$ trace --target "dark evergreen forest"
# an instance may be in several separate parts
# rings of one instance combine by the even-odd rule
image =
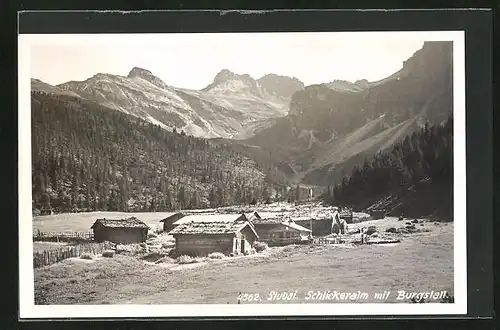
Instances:
[[[272,175],[276,171],[271,167],[266,168],[228,147],[212,143],[208,140],[188,136],[182,132],[170,132],[145,121],[82,99],[39,92],[32,92],[32,154],[33,204],[34,208],[59,212],[92,211],[96,210],[111,211],[161,211],[254,203],[272,198],[280,199],[282,189],[276,190],[277,182]]]
[[[364,165],[354,167],[350,175],[343,177],[342,182],[329,186],[325,195],[326,201],[330,203],[360,209],[365,209],[378,201],[386,199],[387,203],[381,206],[387,207],[389,212],[422,215],[437,214],[450,218],[452,214],[453,170],[453,156],[452,152],[453,144],[453,122],[451,114],[443,125],[428,125],[397,143],[390,150],[380,152],[372,157],[365,160]]]

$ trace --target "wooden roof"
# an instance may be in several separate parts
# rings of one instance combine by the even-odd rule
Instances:
[[[256,219],[252,221],[253,225],[255,226],[276,225],[282,225],[285,227],[287,227],[298,231],[302,231],[311,232],[311,230],[305,227],[299,225],[294,222],[293,220],[284,218],[273,218],[269,219]]]
[[[131,218],[119,219],[97,219],[91,227],[92,230],[99,222],[103,227],[112,228],[149,228],[146,224],[135,217],[129,217]]]
[[[169,216],[164,218],[165,219],[160,220],[160,222],[164,222],[173,218],[176,216],[183,216],[186,214],[182,212],[177,212],[175,213],[174,213],[170,215]]]
[[[173,223],[176,225],[185,224],[194,222],[207,223],[218,222],[227,223],[231,223],[240,220],[247,220],[244,214],[192,214],[183,217]]]
[[[258,236],[255,230],[251,224],[248,221],[242,220],[241,221],[225,222],[220,221],[216,222],[197,222],[183,223],[176,226],[173,230],[168,233],[171,235],[194,235],[198,234],[211,235],[215,235],[234,234],[240,231],[247,226],[252,230],[257,238]]]

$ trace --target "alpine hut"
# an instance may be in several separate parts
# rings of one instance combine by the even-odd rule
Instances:
[[[145,223],[134,217],[123,219],[97,219],[91,227],[94,233],[94,240],[97,242],[109,241],[115,243],[124,244],[128,244],[145,242],[147,239],[149,227]]]
[[[279,246],[291,244],[299,244],[308,243],[312,237],[312,231],[309,229],[299,225],[290,219],[270,218],[272,219],[256,219],[252,221],[256,231],[259,236],[259,241],[265,242],[269,246]]]
[[[230,221],[222,221],[219,214],[219,221],[208,221],[214,217],[205,215],[202,220],[191,219],[189,222],[184,220],[190,216],[182,218],[182,222],[177,224],[169,234],[174,236],[175,240],[175,250],[178,255],[205,256],[214,252],[220,252],[227,255],[232,254],[245,253],[249,252],[254,241],[258,240],[258,235],[253,225],[248,221],[244,215]],[[227,220],[229,215],[223,215]]]

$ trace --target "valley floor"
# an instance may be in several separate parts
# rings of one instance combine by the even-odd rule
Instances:
[[[237,303],[239,293],[259,293],[263,303],[285,303],[282,301],[267,301],[270,292],[297,291],[297,299],[293,303],[314,302],[333,302],[337,301],[305,301],[308,291],[366,292],[370,296],[361,302],[380,302],[374,299],[374,294],[390,291],[390,297],[382,302],[397,302],[397,291],[438,291],[445,290],[453,296],[453,223],[442,223],[424,222],[431,231],[405,235],[401,243],[394,246],[372,245],[310,245],[273,248],[254,255],[185,265],[148,263],[133,257],[118,254],[111,258],[97,258],[93,260],[71,259],[46,267],[35,270],[35,304],[122,304]],[[383,229],[396,223],[397,219],[390,218],[371,222]]]

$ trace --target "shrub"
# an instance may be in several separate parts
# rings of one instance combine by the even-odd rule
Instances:
[[[194,259],[194,263],[198,263],[205,262],[206,260],[206,258],[202,257],[195,257]]]
[[[175,263],[175,260],[169,257],[164,257],[155,261],[155,264],[166,263]]]
[[[93,256],[89,253],[84,253],[79,257],[82,259],[88,260],[92,260],[93,258]]]
[[[190,256],[186,255],[183,255],[178,258],[177,259],[177,263],[180,264],[186,264],[195,263],[196,261],[195,259]]]
[[[253,248],[254,248],[256,252],[261,252],[268,249],[268,245],[264,242],[255,241],[253,244]]]
[[[175,258],[174,259],[178,257],[179,257],[179,256],[176,250],[174,249],[176,248],[172,249],[168,252],[168,256],[171,258]]]
[[[397,229],[394,227],[389,227],[391,228],[387,228],[386,231],[386,232],[391,233],[397,233]]]
[[[162,243],[161,247],[164,249],[169,249],[174,247],[175,245],[175,243],[173,242],[165,242],[163,243]]]
[[[161,225],[159,225],[155,228],[154,233],[157,234],[161,234],[164,230],[163,226]]]
[[[158,260],[162,259],[165,255],[161,253],[157,252],[152,252],[146,255],[141,258],[143,260],[151,262],[155,262]]]
[[[115,253],[115,252],[111,250],[107,250],[103,252],[102,255],[104,257],[113,257]]]
[[[292,245],[288,245],[284,247],[283,247],[282,251],[285,252],[289,252],[293,250],[297,247],[295,244],[290,244]]]
[[[365,233],[366,235],[370,235],[376,232],[377,230],[375,226],[369,226]]]
[[[225,255],[223,253],[217,252],[212,252],[214,253],[210,253],[208,256],[209,259],[221,259],[225,258]]]
[[[153,232],[149,232],[151,233],[148,233],[148,238],[156,238],[159,236],[155,233]]]
[[[415,219],[410,222],[414,223],[412,224],[419,223],[419,220],[417,219]]]

